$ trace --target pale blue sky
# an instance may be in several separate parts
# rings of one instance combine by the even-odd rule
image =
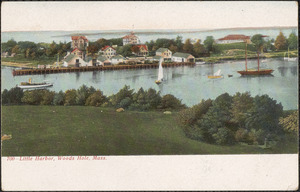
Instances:
[[[207,29],[222,28],[245,27],[295,26],[298,26],[298,6],[297,2],[290,1],[286,2],[282,1],[266,1],[260,2],[256,1],[248,2],[225,2],[184,2],[179,2],[4,2],[1,9],[2,31],[21,31],[44,30],[107,30],[132,29],[132,24],[137,29]]]

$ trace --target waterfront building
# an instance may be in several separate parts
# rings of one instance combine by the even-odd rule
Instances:
[[[122,63],[126,60],[125,59],[122,55],[117,55],[111,58],[111,62],[113,65],[117,64]]]
[[[228,35],[225,37],[221,38],[217,40],[216,41],[217,44],[227,44],[232,43],[245,42],[245,40],[248,44],[251,43],[250,38],[250,36],[240,35],[241,34],[236,34],[234,35]]]
[[[161,57],[165,60],[171,60],[172,56],[172,52],[167,48],[159,48],[156,52],[156,56],[160,56]]]
[[[87,48],[89,43],[87,38],[84,36],[71,36],[72,41],[71,46],[72,49],[78,48],[78,49],[83,51]]]
[[[99,52],[98,51],[99,55],[102,55],[110,59],[111,58],[116,55],[116,50],[113,48],[109,46],[107,46],[103,47]]]
[[[79,56],[81,59],[84,59],[84,54],[85,56],[84,51],[79,50],[81,49],[76,48],[71,52],[71,54]]]
[[[123,45],[132,44],[130,45],[135,45],[140,44],[140,42],[139,38],[135,35],[133,31],[130,33],[130,34],[123,37]]]
[[[175,52],[177,53],[173,54],[171,60],[174,62],[195,62],[195,57],[192,55],[188,53]]]
[[[87,66],[87,64],[82,58],[77,55],[73,54],[69,54],[63,61],[63,66],[65,67],[74,66],[72,67],[76,66],[75,67]]]
[[[136,50],[137,51],[133,52],[134,55],[139,56],[144,56],[144,57],[148,55],[148,49],[147,45],[141,44],[140,45],[136,45],[132,47],[132,50]]]
[[[107,65],[111,65],[111,60],[104,56],[101,55],[97,57],[97,61],[96,62],[100,64],[98,65],[106,66]]]

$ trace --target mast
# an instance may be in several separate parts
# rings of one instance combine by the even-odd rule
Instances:
[[[259,51],[257,51],[258,59],[258,72],[259,70]]]
[[[245,66],[247,72],[247,41],[245,41]]]

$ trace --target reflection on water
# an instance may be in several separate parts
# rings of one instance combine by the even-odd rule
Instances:
[[[158,69],[125,70],[111,71],[99,71],[53,74],[28,76],[12,76],[12,68],[8,67],[1,67],[2,71],[1,90],[9,89],[23,81],[27,81],[30,76],[34,82],[40,82],[46,80],[54,83],[53,87],[48,89],[57,91],[71,89],[77,89],[83,84],[94,87],[101,90],[106,95],[114,94],[126,85],[137,91],[141,86],[145,89],[153,88],[161,92],[162,95],[168,94],[172,94],[181,99],[183,103],[191,106],[198,103],[203,99],[214,99],[221,94],[226,92],[232,95],[238,92],[244,92],[249,91],[253,97],[258,94],[267,94],[271,97],[282,103],[285,109],[294,109],[298,107],[298,65],[297,61],[291,62],[286,62],[281,59],[268,59],[263,64],[263,68],[270,68],[275,71],[269,76],[242,77],[237,71],[245,69],[245,61],[234,61],[217,64],[211,64],[197,65],[193,67],[186,66],[170,68],[164,68],[164,81],[161,85],[154,84],[158,74]],[[219,79],[209,79],[206,77],[220,69],[225,78]],[[257,60],[248,60],[248,67],[253,68],[257,67]],[[229,74],[234,76],[228,78]]]

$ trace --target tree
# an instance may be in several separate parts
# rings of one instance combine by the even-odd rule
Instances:
[[[261,95],[263,96],[258,96],[254,97],[253,102],[253,107],[250,109],[249,114],[245,121],[246,129],[251,130],[253,130],[252,129],[257,131],[261,130],[262,134],[261,138],[260,143],[263,143],[263,137],[270,137],[279,133],[279,117],[281,117],[283,112],[283,108],[281,104],[282,103],[277,104],[277,101],[272,99],[267,95]]]
[[[22,102],[30,105],[37,105],[41,104],[41,102],[43,98],[43,90],[34,90],[30,91],[26,91],[24,92],[24,96],[22,98]]]
[[[265,43],[262,35],[261,34],[257,34],[253,36],[252,35],[251,41],[255,48],[257,52],[257,53],[261,52],[262,47],[263,49],[264,43]]]
[[[111,96],[110,96],[109,100],[112,105],[112,106],[119,107],[120,102],[127,97],[131,100],[132,100],[133,94],[133,89],[130,89],[130,86],[125,85],[119,92]]]
[[[205,48],[204,47],[201,43],[201,40],[198,39],[196,43],[194,43],[193,48],[193,52],[192,52],[195,57],[200,57],[202,53],[203,54],[205,52]]]
[[[190,53],[194,52],[193,51],[193,45],[191,43],[190,39],[186,39],[186,40],[183,46],[183,52]]]
[[[169,48],[169,49],[173,54],[177,52],[178,51],[178,47],[172,44],[171,44]]]
[[[182,40],[182,36],[177,36],[175,40],[175,46],[177,47],[178,51],[181,51],[183,46]]]
[[[276,50],[286,50],[287,46],[287,42],[285,37],[282,32],[280,32],[275,41],[275,46]]]
[[[249,114],[250,109],[252,109],[253,105],[253,99],[250,94],[249,92],[242,93],[242,94],[238,92],[233,97],[232,109],[231,111],[232,117],[232,121],[240,125],[238,126],[241,127],[245,127],[245,122]]]
[[[182,101],[180,100],[174,96],[170,94],[169,94],[162,96],[161,102],[159,108],[161,109],[170,110],[174,109],[172,110],[177,110],[186,108],[186,106],[180,102]]]
[[[21,104],[22,102],[22,98],[24,95],[24,94],[22,89],[18,87],[13,87],[15,88],[12,88],[8,91],[9,90],[5,89],[4,90],[2,93],[2,104]]]
[[[103,95],[102,91],[98,90],[96,91],[89,96],[86,101],[85,105],[90,106],[94,106],[98,107],[102,105],[102,104],[106,102],[107,98]]]
[[[88,53],[90,53],[92,55],[96,54],[98,51],[98,49],[96,45],[92,45],[90,44],[87,48]]]
[[[76,98],[77,94],[75,93],[77,93],[75,89],[69,89],[71,90],[67,90],[65,93],[65,97],[64,104],[65,106],[74,105],[76,104]]]
[[[152,109],[156,109],[159,105],[161,101],[162,96],[161,98],[160,93],[161,92],[158,92],[152,88],[149,88],[145,94],[146,102],[148,105],[149,103],[149,108]]]
[[[56,105],[63,105],[64,103],[64,96],[65,98],[64,92],[60,91],[57,93],[55,93],[53,100],[53,104]]]
[[[131,49],[132,45],[128,44],[124,46],[122,46],[117,48],[117,54],[123,55],[125,57],[131,56],[132,54],[132,53]]]
[[[85,105],[86,101],[87,98],[96,91],[92,86],[89,89],[86,85],[82,85],[78,90],[77,88],[76,95],[76,104],[81,105]]]
[[[289,36],[287,40],[288,44],[288,47],[291,49],[297,49],[298,47],[298,38],[294,32],[292,32]]]
[[[213,52],[214,50],[213,43],[214,45],[214,40],[213,36],[207,36],[203,43],[204,43],[204,45],[205,49],[209,52]]]
[[[19,50],[19,46],[17,45],[13,47],[11,51],[13,53],[18,54],[20,49]]]
[[[53,104],[53,100],[54,98],[55,92],[47,90],[42,90],[41,93],[42,96],[40,104],[43,105],[49,105]]]
[[[300,112],[296,111],[295,112],[284,118],[281,117],[279,120],[279,123],[286,132],[290,132],[295,133],[297,134],[299,131],[299,121],[298,117],[299,113]]]

